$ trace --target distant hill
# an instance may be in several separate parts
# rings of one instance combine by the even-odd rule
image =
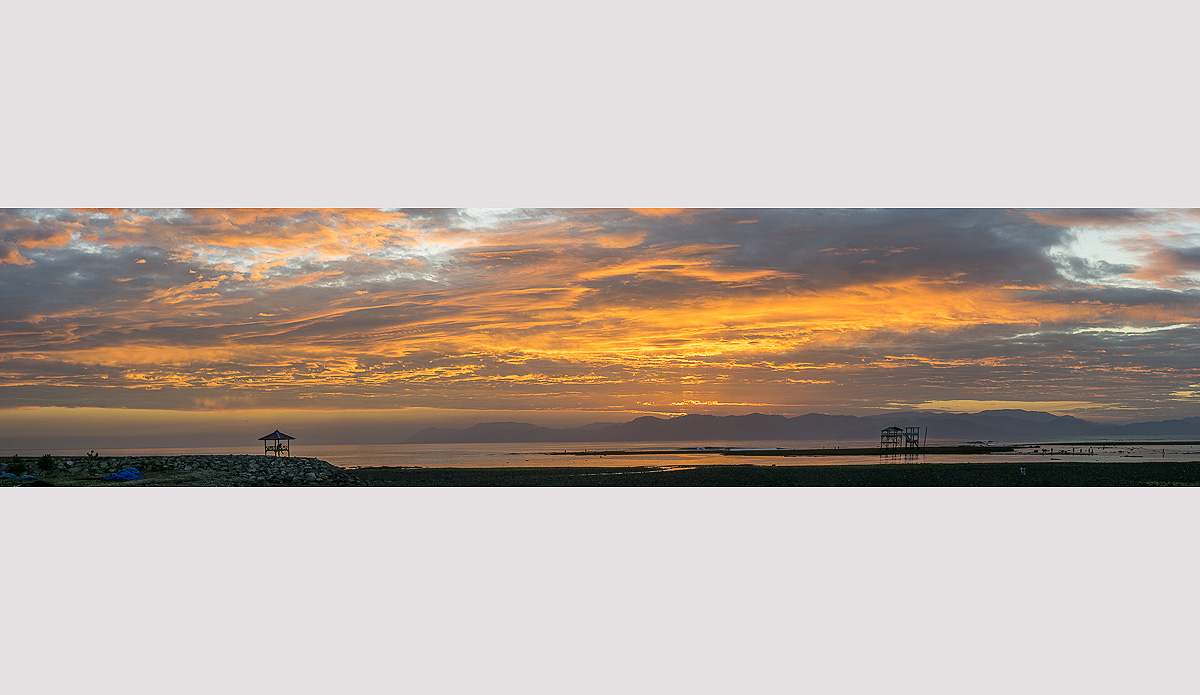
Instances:
[[[979,412],[977,415],[984,416],[996,416],[1009,417],[1028,421],[1041,423],[1052,422],[1063,417],[1070,417],[1068,416],[1056,416],[1049,413],[1019,409],[994,409]]]
[[[1200,438],[1200,417],[1119,425],[1096,423],[1069,416],[1005,408],[972,414],[938,413],[915,411],[862,416],[832,415],[814,413],[792,417],[756,413],[736,416],[688,415],[670,418],[643,416],[624,423],[599,423],[573,428],[549,428],[526,423],[500,422],[481,423],[465,429],[427,428],[411,436],[405,443],[615,442],[620,441],[748,441],[832,439],[872,442],[878,440],[880,429],[891,425],[928,428],[930,437],[936,439],[1015,441],[1040,441],[1108,436],[1168,436]]]
[[[577,438],[580,428],[564,429],[549,428],[526,423],[504,422],[478,423],[468,429],[430,428],[423,429],[407,439],[405,443],[485,443],[587,441]]]
[[[1189,418],[1161,421],[1135,423],[1111,428],[1118,434],[1122,436],[1192,436],[1200,432],[1200,417],[1190,417]]]

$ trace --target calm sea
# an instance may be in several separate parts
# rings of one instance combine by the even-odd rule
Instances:
[[[515,466],[557,467],[566,466],[614,466],[734,464],[787,465],[873,464],[904,460],[897,457],[883,459],[879,456],[755,457],[725,456],[718,453],[689,451],[682,449],[707,446],[714,447],[829,449],[872,446],[878,443],[803,440],[754,442],[704,441],[555,443],[310,445],[293,442],[292,455],[319,458],[338,466],[498,467]],[[1056,460],[1125,461],[1144,459],[1168,461],[1200,461],[1200,446],[1172,444],[1164,439],[1162,444],[1131,446],[1114,441],[1110,446],[1085,448],[1056,445],[1050,451],[1025,449],[1003,454],[955,455],[925,455],[909,461],[927,463],[1045,461]],[[261,448],[252,445],[245,447],[206,447],[106,449],[97,453],[109,456],[135,455],[158,456],[197,454],[261,454]],[[651,455],[571,455],[563,452],[612,451],[668,451]],[[83,456],[83,452],[51,448],[16,452],[24,456],[46,454]],[[928,446],[957,445],[961,441],[929,439]]]

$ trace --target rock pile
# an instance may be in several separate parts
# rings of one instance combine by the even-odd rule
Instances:
[[[150,477],[154,472],[171,471],[197,474],[178,479],[180,484],[211,486],[295,486],[299,485],[340,486],[365,485],[363,481],[344,470],[320,459],[305,457],[281,457],[257,455],[190,455],[186,456],[131,456],[90,458],[56,456],[51,470],[42,469],[35,459],[25,458],[28,473],[43,478],[108,476],[126,467],[133,467]],[[8,468],[9,460],[0,460],[0,473]],[[163,479],[164,484],[172,484],[171,479]]]

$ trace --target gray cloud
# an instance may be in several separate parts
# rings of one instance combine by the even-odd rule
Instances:
[[[1135,266],[1131,264],[1116,264],[1101,260],[1093,260],[1062,254],[1056,254],[1053,259],[1061,266],[1065,266],[1070,277],[1077,280],[1094,282],[1108,280],[1134,272]]]

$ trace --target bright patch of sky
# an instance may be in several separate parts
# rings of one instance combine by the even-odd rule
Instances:
[[[1067,330],[1042,330],[1020,333],[1004,338],[1010,341],[1020,341],[1027,338],[1034,338],[1052,335],[1105,334],[1130,335],[1146,334],[1190,328],[1192,324],[1173,324],[1162,326],[1153,326],[1085,327]]]
[[[111,250],[106,244],[85,240],[80,238],[79,234],[73,234],[70,242],[65,245],[65,248],[81,251],[92,254],[100,254]]]
[[[459,224],[464,227],[470,229],[491,228],[496,227],[511,219],[515,214],[520,212],[521,208],[473,208],[458,210]]]
[[[1129,326],[1115,327],[1088,327],[1080,328],[1069,331],[1070,334],[1091,333],[1108,333],[1131,334],[1140,334],[1189,328],[1191,324],[1172,324],[1174,325],[1160,326],[1138,327]]]
[[[1102,225],[1090,224],[1070,227],[1071,237],[1067,243],[1051,249],[1049,253],[1063,275],[1072,280],[1089,284],[1101,284],[1114,287],[1155,288],[1162,284],[1155,279],[1137,278],[1119,273],[1102,278],[1086,277],[1078,273],[1078,268],[1069,262],[1071,258],[1084,259],[1093,268],[1102,267],[1106,264],[1139,266],[1146,262],[1150,254],[1161,248],[1200,246],[1200,221],[1186,211],[1157,210],[1152,218],[1135,222]],[[1200,283],[1200,273],[1192,273],[1191,277]]]
[[[59,208],[42,208],[38,209],[16,209],[15,212],[27,218],[36,222],[40,222],[46,219],[56,219],[64,213],[69,212],[69,209]]]

